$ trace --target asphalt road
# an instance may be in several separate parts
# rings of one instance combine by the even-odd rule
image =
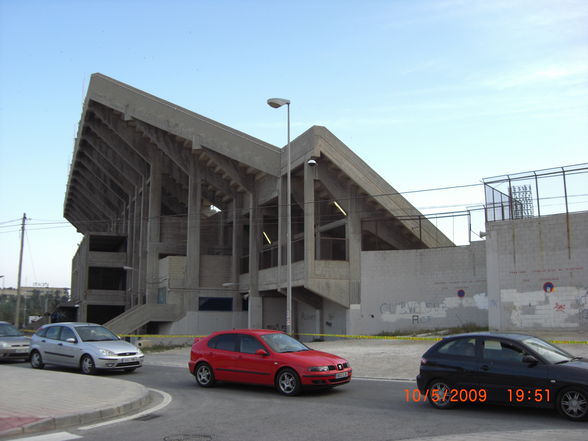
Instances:
[[[141,383],[148,387],[167,392],[173,399],[169,405],[153,413],[121,423],[112,424],[89,430],[69,429],[67,433],[89,441],[145,441],[149,440],[180,441],[200,441],[204,440],[225,441],[294,440],[298,441],[315,440],[361,440],[372,441],[397,440],[441,435],[478,434],[485,432],[575,428],[585,431],[585,425],[569,422],[559,417],[555,412],[547,410],[469,405],[453,410],[442,411],[434,409],[424,402],[407,401],[405,390],[411,391],[416,388],[415,382],[383,381],[353,379],[351,383],[329,391],[308,392],[298,397],[286,397],[269,388],[228,384],[220,384],[210,389],[199,388],[186,368],[147,365],[130,375],[124,375],[124,379]],[[105,375],[122,378],[120,374],[112,373]]]

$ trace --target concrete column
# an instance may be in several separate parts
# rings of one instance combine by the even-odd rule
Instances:
[[[251,328],[262,328],[262,300],[259,294],[259,261],[260,239],[260,230],[259,226],[260,218],[260,212],[259,208],[257,190],[253,188],[253,192],[249,194],[250,209],[249,216],[249,276],[250,280],[249,301],[248,326]]]
[[[234,312],[232,322],[234,328],[238,328],[242,327],[241,315],[242,309],[241,295],[238,290],[238,285],[240,273],[240,260],[242,252],[242,226],[241,217],[242,195],[238,193],[236,193],[231,204],[231,211],[229,215],[232,220],[232,245],[231,268],[231,278],[229,282],[234,284],[230,292],[233,293]]]
[[[306,282],[315,275],[315,194],[314,190],[315,170],[305,162],[304,167],[304,234],[305,276]]]
[[[197,289],[200,284],[200,275],[201,235],[200,237],[201,223],[202,195],[202,177],[196,156],[192,156],[190,166],[188,197],[187,241],[187,251],[185,275],[186,287],[193,289]]]
[[[161,152],[157,151],[153,154],[150,164],[149,201],[147,259],[146,288],[146,303],[156,303],[159,277],[159,255],[161,212],[162,184],[161,165],[162,161]]]
[[[357,304],[361,303],[360,283],[361,277],[361,222],[360,207],[357,190],[354,184],[349,184],[349,209],[346,226],[346,235],[347,241],[346,245],[350,271],[349,278],[349,286],[350,304]]]
[[[140,229],[139,252],[138,277],[138,304],[144,304],[146,299],[146,285],[147,251],[148,237],[147,233],[148,229],[148,218],[149,196],[149,182],[144,181],[142,186],[141,197]]]
[[[286,250],[286,233],[287,225],[286,227],[287,206],[286,208],[287,201],[286,190],[287,186],[285,185],[284,178],[280,177],[278,181],[277,191],[278,195],[278,239],[277,282],[278,291],[286,287],[286,276],[287,272],[285,267],[281,266],[285,264]]]
[[[488,325],[490,330],[499,331],[509,330],[509,328],[503,321],[503,316],[500,285],[500,274],[498,238],[497,231],[493,230],[488,222],[486,224],[486,230],[487,234],[485,243],[486,259],[486,273],[488,304]]]
[[[231,278],[230,282],[234,283],[238,283],[240,274],[240,263],[242,252],[242,247],[243,233],[241,213],[242,207],[242,200],[243,196],[240,194],[236,194],[232,203],[232,212],[231,214],[233,227],[232,230],[232,248],[231,271]]]
[[[134,247],[135,227],[136,202],[137,194],[136,188],[133,195],[129,195],[129,213],[127,223],[126,256],[126,266],[133,268]],[[133,293],[134,285],[133,287],[134,270],[127,270],[125,275],[126,285],[125,305],[125,309],[130,309],[133,305]]]

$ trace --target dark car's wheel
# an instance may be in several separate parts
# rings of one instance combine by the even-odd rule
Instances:
[[[81,372],[88,375],[92,375],[96,373],[96,369],[94,361],[90,355],[86,354],[81,358],[80,365]]]
[[[561,391],[558,395],[556,406],[559,413],[570,420],[579,421],[583,421],[588,420],[588,394],[582,389],[575,387],[570,387]]]
[[[41,354],[37,351],[33,351],[30,356],[30,363],[32,368],[37,369],[43,369],[44,365]]]
[[[201,363],[197,365],[194,374],[197,382],[199,386],[204,387],[212,387],[215,383],[214,373],[213,372],[211,366],[206,363]]]
[[[455,407],[455,403],[451,401],[451,393],[452,389],[449,383],[442,379],[436,379],[431,381],[427,387],[428,391],[428,398],[429,402],[434,408],[441,409],[449,409]]]
[[[300,380],[296,372],[291,369],[287,368],[279,372],[276,378],[276,387],[278,391],[285,395],[290,396],[294,396],[299,394],[301,390]]]

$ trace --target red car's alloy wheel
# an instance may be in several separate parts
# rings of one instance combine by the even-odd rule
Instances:
[[[285,395],[292,396],[299,394],[301,389],[300,381],[298,375],[293,370],[289,369],[285,369],[280,371],[277,377],[276,384],[278,391]]]
[[[201,363],[196,366],[195,374],[196,380],[199,386],[205,387],[209,387],[214,385],[215,381],[213,372],[211,367],[206,363]]]

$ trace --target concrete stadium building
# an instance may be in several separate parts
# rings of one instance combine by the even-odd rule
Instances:
[[[77,319],[105,323],[118,333],[145,332],[152,334],[200,334],[219,329],[249,327],[286,329],[287,147],[279,148],[105,76],[92,75],[79,126],[65,198],[64,217],[85,236],[72,262],[72,307],[77,308]],[[386,332],[415,327],[456,326],[470,321],[487,326],[493,303],[487,282],[487,247],[483,241],[459,248],[326,128],[313,126],[291,142],[292,280],[292,325],[298,334],[341,334]],[[570,225],[581,230],[586,228],[585,216]],[[581,292],[585,276],[570,281]],[[577,258],[582,261],[588,248],[584,243]]]

